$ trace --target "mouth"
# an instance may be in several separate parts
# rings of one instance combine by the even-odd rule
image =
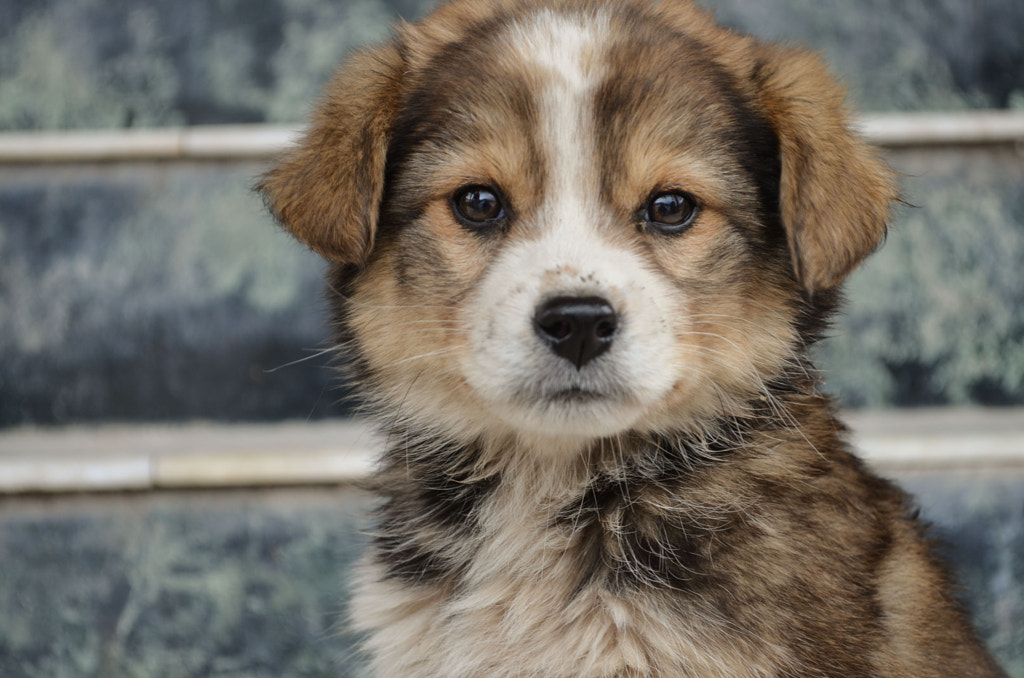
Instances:
[[[594,385],[562,382],[561,384],[534,385],[518,390],[513,400],[517,405],[530,409],[537,407],[545,408],[550,407],[587,405],[605,403],[622,399],[623,394],[613,389],[597,389]]]
[[[586,389],[576,385],[569,388],[560,390],[545,394],[545,399],[550,402],[570,404],[587,403],[606,399],[606,395],[600,392]]]
[[[532,384],[518,392],[515,398],[507,402],[509,406],[497,409],[504,421],[524,433],[565,438],[589,439],[618,433],[632,425],[642,414],[643,406],[629,390],[613,383],[592,384],[582,380],[553,380],[557,383]]]

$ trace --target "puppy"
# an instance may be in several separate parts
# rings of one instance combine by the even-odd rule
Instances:
[[[904,493],[863,468],[807,356],[837,304],[841,280],[882,241],[895,191],[891,173],[849,128],[841,92],[815,55],[764,44],[721,28],[687,0],[455,0],[416,25],[401,25],[391,41],[354,56],[330,84],[303,141],[259,186],[279,223],[332,263],[329,286],[347,364],[388,440],[375,485],[382,498],[373,546],[363,562],[352,613],[379,677],[493,678],[1002,676],[972,631]]]

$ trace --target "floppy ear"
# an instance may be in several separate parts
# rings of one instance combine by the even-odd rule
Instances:
[[[833,287],[843,280],[883,239],[892,202],[898,197],[891,170],[876,155],[875,151],[850,129],[843,91],[817,56],[800,50],[764,48],[769,54],[762,54],[761,68],[755,79],[762,102],[779,138],[781,158],[780,208],[797,278],[809,293]]]
[[[387,45],[355,55],[330,83],[299,145],[285,156],[280,164],[263,176],[257,187],[275,218],[297,238],[325,258],[341,263],[360,266],[365,263],[373,244],[384,186],[385,166],[389,137],[399,104],[403,58],[394,44]]]

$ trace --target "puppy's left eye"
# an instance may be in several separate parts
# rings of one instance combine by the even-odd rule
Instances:
[[[655,194],[648,202],[644,220],[657,231],[666,234],[677,234],[689,229],[699,212],[699,207],[695,198],[686,192],[672,190]]]
[[[452,199],[453,210],[460,221],[468,222],[472,225],[482,224],[495,221],[504,217],[504,208],[501,200],[496,191],[488,187],[482,186],[467,186],[455,193]]]

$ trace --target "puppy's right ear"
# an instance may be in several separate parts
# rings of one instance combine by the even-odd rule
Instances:
[[[339,263],[363,266],[373,245],[384,186],[385,164],[389,139],[399,105],[404,61],[396,45],[390,43],[370,51],[358,53],[334,76],[313,116],[311,124],[298,146],[287,154],[279,165],[263,176],[257,187],[274,217],[297,238],[325,258]]]

